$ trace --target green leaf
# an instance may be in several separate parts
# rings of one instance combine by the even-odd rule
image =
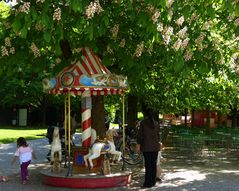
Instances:
[[[158,2],[162,7],[166,7],[166,0],[161,0]]]
[[[42,15],[41,22],[43,25],[48,26],[50,21],[49,17],[46,13]]]
[[[94,31],[93,26],[91,26],[88,31],[89,33],[89,39],[92,40],[94,36]]]
[[[180,54],[178,54],[176,60],[176,61],[173,67],[174,71],[178,73],[179,72],[183,69],[184,65],[184,61],[181,55],[180,57]]]
[[[59,42],[55,48],[55,51],[57,56],[61,55],[62,52],[61,51],[60,43]]]
[[[224,1],[225,10],[228,10],[231,14],[233,10],[233,8],[231,0],[226,0],[228,1]]]
[[[37,13],[35,9],[33,8],[31,8],[31,13],[32,19],[34,22],[37,18]]]
[[[207,12],[211,18],[214,18],[215,16],[215,12],[212,6],[212,5],[208,6],[207,7]]]
[[[108,16],[104,16],[103,20],[106,27],[109,25],[109,20]]]
[[[26,38],[27,37],[27,33],[28,33],[27,27],[24,26],[20,31],[20,35],[22,38]]]
[[[56,39],[57,38],[60,40],[64,39],[63,38],[63,30],[62,26],[58,25],[56,29],[56,33],[55,31],[56,35]]]
[[[191,11],[191,7],[188,5],[184,7],[182,11],[183,14],[185,18],[189,18],[191,16],[191,12],[189,11]]]
[[[209,71],[208,64],[206,62],[202,62],[199,67],[199,72],[202,74],[208,73]]]
[[[77,0],[73,0],[71,2],[71,6],[72,8],[75,12],[80,11],[78,12],[82,11],[83,6],[82,5],[82,1]]]
[[[46,42],[50,42],[51,38],[51,32],[47,31],[45,31],[43,37]]]
[[[19,32],[19,31],[21,28],[21,21],[20,23],[19,19],[15,19],[15,20],[12,25],[14,32]]]
[[[235,8],[235,14],[238,18],[239,16],[239,4],[237,4]]]
[[[239,27],[238,25],[235,31],[235,33],[238,37],[239,35]]]

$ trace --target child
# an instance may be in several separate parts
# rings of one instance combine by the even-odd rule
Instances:
[[[158,153],[157,166],[156,181],[162,182],[161,181],[163,180],[161,178],[162,170],[160,162],[162,158],[162,154],[161,153],[163,149],[164,151],[164,146],[160,141],[160,151]]]
[[[7,182],[9,179],[7,176],[0,176],[0,182]]]
[[[15,155],[11,163],[12,164],[14,164],[15,163],[17,158],[19,157],[21,172],[21,176],[22,184],[26,184],[26,182],[29,178],[28,169],[28,167],[31,162],[32,158],[35,159],[36,159],[36,156],[32,148],[32,147],[29,146],[26,141],[25,138],[21,137],[17,139],[17,149],[14,155]]]

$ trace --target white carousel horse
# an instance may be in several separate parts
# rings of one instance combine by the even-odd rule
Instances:
[[[51,145],[51,162],[55,163],[54,162],[54,161],[56,158],[55,156],[57,155],[54,153],[58,153],[58,160],[61,161],[62,159],[62,147],[60,138],[59,129],[58,127],[54,127],[53,135],[53,139]]]
[[[115,129],[111,129],[106,132],[106,136],[105,141],[97,142],[95,142],[89,150],[89,153],[86,155],[84,157],[85,166],[88,167],[88,162],[89,160],[90,168],[93,168],[93,164],[92,160],[99,157],[100,156],[102,152],[106,152],[113,155],[114,157],[114,159],[116,155],[119,162],[121,159],[122,153],[119,151],[117,151],[114,142],[113,137],[117,135],[117,131]]]

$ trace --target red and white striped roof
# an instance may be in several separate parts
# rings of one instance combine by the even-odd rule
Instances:
[[[72,72],[75,76],[80,75],[78,76],[85,74],[91,75],[94,74],[109,74],[111,73],[102,63],[100,59],[90,48],[86,47],[82,48],[81,47],[80,51],[82,54],[79,60],[64,69],[63,72]]]
[[[84,76],[90,76],[99,74],[106,75],[112,75],[110,71],[103,65],[100,59],[90,48],[86,47],[80,49],[80,59],[74,62],[70,65],[65,68],[56,76],[54,88],[50,89],[49,92],[51,94],[65,94],[70,92],[71,94],[76,95],[80,95],[85,91],[90,91],[92,96],[93,95],[101,95],[118,94],[122,94],[128,88],[122,87],[88,86],[82,85],[80,82],[81,77]],[[66,79],[66,84],[67,84],[69,77],[70,79],[69,86],[64,86],[62,80],[63,79]],[[69,74],[70,75],[65,75],[65,74]]]

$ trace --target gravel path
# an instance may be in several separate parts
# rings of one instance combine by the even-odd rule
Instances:
[[[154,187],[148,190],[180,191],[239,191],[239,167],[238,158],[225,158],[209,157],[198,160],[190,160],[186,157],[182,157],[182,158],[171,155],[171,151],[166,149],[164,152],[166,160],[162,165],[164,172],[163,182],[159,183]],[[10,179],[8,182],[0,182],[0,191],[11,191],[15,190],[20,191],[61,191],[67,191],[78,190],[76,189],[51,187],[43,184],[40,171],[45,168],[49,168],[49,164],[45,158],[49,148],[47,139],[38,139],[40,140],[29,141],[29,144],[33,146],[37,154],[37,160],[33,161],[29,168],[30,170],[30,182],[26,185],[20,185],[19,164],[9,165],[16,148],[16,144],[4,144],[0,145],[0,175],[8,175]],[[115,191],[122,190],[140,190],[144,177],[144,171],[141,165],[136,166],[128,166],[128,168],[132,170],[132,182],[129,187],[125,187],[105,189],[80,189],[89,191],[94,190],[111,190]],[[118,166],[119,170],[122,166]]]

